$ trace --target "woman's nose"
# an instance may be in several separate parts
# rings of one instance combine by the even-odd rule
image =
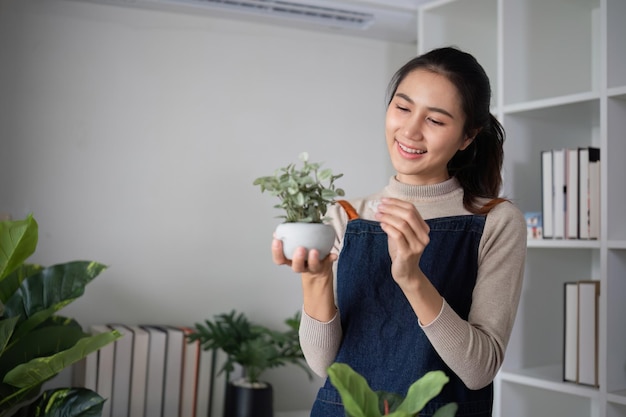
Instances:
[[[418,140],[422,138],[422,133],[423,123],[421,119],[417,117],[413,117],[406,120],[406,123],[403,128],[403,132],[402,132],[405,137],[409,139]]]

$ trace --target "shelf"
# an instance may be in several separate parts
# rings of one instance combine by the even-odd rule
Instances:
[[[539,212],[542,208],[542,180],[541,151],[553,149],[569,149],[592,146],[601,149],[601,221],[600,238],[596,240],[545,239],[528,240],[522,294],[503,365],[496,379],[494,417],[626,417],[626,327],[623,322],[626,315],[626,197],[626,162],[626,49],[623,44],[626,37],[626,0],[480,0],[476,11],[463,0],[438,0],[420,8],[420,42],[427,47],[439,42],[466,46],[491,60],[496,55],[497,91],[491,104],[505,130],[503,177],[503,195],[508,198],[523,212]],[[591,279],[600,283],[600,301],[598,309],[598,359],[600,389],[562,381],[563,346],[564,286],[566,282]],[[477,33],[467,29],[467,22],[484,12],[490,4],[495,8],[478,26]],[[498,42],[481,44],[486,36]],[[491,68],[487,73],[494,84],[493,72]]]
[[[594,399],[599,397],[599,389],[562,381],[562,367],[559,365],[549,365],[545,366],[511,371],[500,371],[500,376],[501,380],[534,387],[541,388],[556,392],[560,392],[587,398]]]
[[[626,249],[626,240],[609,240],[607,243],[608,250],[609,249]]]
[[[582,417],[599,416],[594,410],[598,402],[598,398],[590,398],[585,395],[575,395],[567,391],[554,391],[532,385],[520,384],[502,379],[500,393],[502,398],[501,403],[496,405],[495,411],[496,415],[508,417],[534,417],[538,416],[561,417]],[[609,417],[618,417],[622,415],[617,413]]]
[[[502,25],[505,33],[502,50],[503,56],[504,104],[508,105],[548,98],[599,90],[599,73],[601,68],[600,0],[579,0],[574,2],[570,0],[526,0],[524,1],[505,1],[502,16]]]
[[[626,99],[626,86],[620,86],[622,87],[617,87],[609,88],[607,91],[607,95],[612,98],[619,98]]]
[[[607,400],[613,403],[619,404],[626,405],[626,390],[622,390],[622,391],[607,393]]]
[[[600,249],[600,241],[596,240],[574,240],[552,239],[529,239],[527,242],[528,248],[546,248],[569,249],[567,248],[576,249]]]
[[[503,111],[508,114],[512,114],[517,113],[538,110],[547,109],[551,107],[555,107],[579,103],[589,102],[600,99],[600,95],[595,92],[583,92],[585,93],[580,93],[548,98],[507,105],[503,107]]]

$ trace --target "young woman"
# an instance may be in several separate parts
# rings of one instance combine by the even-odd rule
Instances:
[[[309,366],[322,377],[333,362],[347,363],[364,377],[373,389],[406,395],[409,386],[430,370],[443,370],[450,378],[440,395],[431,401],[420,415],[431,415],[440,407],[450,402],[459,404],[457,416],[492,416],[492,382],[502,363],[519,301],[526,250],[526,225],[522,214],[514,205],[500,197],[504,131],[490,112],[491,93],[488,77],[473,56],[454,48],[440,48],[415,58],[400,68],[391,80],[386,118],[386,143],[396,174],[381,192],[343,205],[336,204],[329,212],[338,236],[333,253],[320,261],[317,251],[297,250],[291,261],[283,258],[280,241],[274,240],[272,250],[274,263],[287,265],[302,274],[303,314],[300,330],[301,344]],[[312,417],[345,417],[339,394],[328,380],[319,392],[311,413]]]

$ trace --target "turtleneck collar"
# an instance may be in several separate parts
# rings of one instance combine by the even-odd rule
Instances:
[[[450,195],[451,193],[463,191],[457,179],[453,177],[441,183],[429,185],[413,185],[401,183],[393,175],[389,181],[388,185],[385,189],[385,193],[391,197],[402,198],[413,200],[435,199]]]

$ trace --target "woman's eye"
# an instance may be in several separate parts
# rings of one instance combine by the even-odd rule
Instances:
[[[396,108],[401,111],[405,112],[409,111],[409,109],[400,105],[396,105]]]
[[[432,123],[439,126],[443,125],[444,123],[435,119],[429,117],[429,118],[426,119],[428,120]]]

